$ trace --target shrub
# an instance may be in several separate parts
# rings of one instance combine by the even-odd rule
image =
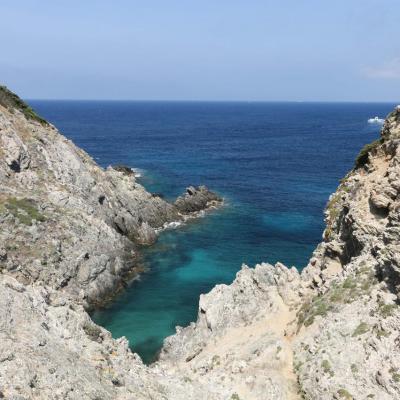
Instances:
[[[363,322],[361,322],[354,331],[352,335],[353,337],[361,335],[367,333],[369,329],[369,325],[367,323]]]
[[[366,145],[362,148],[357,157],[355,163],[355,167],[358,168],[363,167],[368,161],[369,155],[371,151],[375,149],[381,144],[382,144],[382,140],[378,139],[373,142]]]
[[[0,86],[0,105],[6,108],[11,112],[12,112],[16,109],[20,110],[24,115],[27,119],[34,120],[40,122],[43,126],[48,124],[46,120],[42,118],[27,104],[19,97],[8,89],[8,88],[4,86]]]
[[[28,225],[32,225],[33,220],[44,222],[45,218],[38,210],[36,206],[34,201],[29,199],[24,198],[20,199],[13,198],[9,198],[5,204],[5,208],[15,217],[23,224]]]

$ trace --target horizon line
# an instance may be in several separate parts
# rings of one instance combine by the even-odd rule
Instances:
[[[33,101],[68,101],[75,102],[79,101],[86,102],[96,102],[94,101],[103,102],[151,102],[190,103],[345,103],[384,104],[396,104],[400,101],[388,100],[216,100],[194,99],[122,99],[112,99],[103,98],[101,99],[85,98],[23,98],[26,102]]]

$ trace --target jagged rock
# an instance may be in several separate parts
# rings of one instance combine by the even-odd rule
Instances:
[[[400,167],[400,111],[390,114],[382,132],[382,140],[370,155],[365,168],[358,167],[343,180],[336,193],[331,196],[326,212],[327,227],[324,234],[324,241],[317,247],[310,262],[301,275],[278,264],[274,267],[266,265],[257,266],[254,270],[244,268],[231,286],[219,285],[208,294],[200,297],[198,321],[185,328],[179,328],[175,335],[165,340],[159,363],[165,368],[173,368],[208,387],[220,386],[231,387],[240,398],[253,399],[368,399],[397,399],[400,395],[400,372],[398,341],[400,333],[400,311],[398,296],[400,292],[400,203],[397,196]],[[228,381],[222,377],[230,376]]]
[[[128,341],[124,338],[113,340],[110,333],[93,323],[82,307],[65,298],[60,301],[59,294],[51,289],[39,286],[22,285],[13,278],[0,275],[0,397],[7,399],[117,399],[121,400],[136,399],[171,399],[184,400],[188,399],[217,400],[222,398],[197,384],[186,380],[182,377],[173,377],[162,371],[151,370],[142,364],[140,358],[129,350]]]
[[[130,176],[134,175],[134,170],[131,168],[127,166],[123,165],[116,165],[111,167],[118,172],[121,172],[126,175]]]
[[[203,188],[196,189],[202,196],[195,195],[195,206],[180,209],[159,197],[155,197],[146,191],[136,180],[131,168],[124,166],[111,167],[104,171],[82,150],[65,138],[52,126],[39,117],[15,95],[0,86],[0,242],[7,251],[7,257],[0,256],[0,269],[6,270],[22,282],[39,282],[67,292],[88,307],[101,302],[119,288],[124,279],[137,271],[137,244],[152,244],[156,239],[156,235],[166,224],[194,216],[192,209],[198,211],[206,208],[210,205],[204,201],[216,197],[213,193]]]
[[[155,229],[150,226],[147,222],[143,222],[139,228],[138,231],[138,243],[147,245],[152,244],[156,241],[157,235]]]
[[[177,198],[175,205],[178,210],[183,213],[188,213],[197,212],[208,208],[217,205],[222,202],[222,198],[217,195],[204,186],[200,186],[196,188],[191,186],[186,189],[185,194]]]
[[[363,153],[363,160],[344,179],[327,204],[324,240],[316,248],[306,268],[300,273],[279,263],[258,265],[253,269],[243,265],[232,285],[217,285],[211,292],[200,297],[198,319],[185,328],[177,327],[176,334],[166,339],[158,361],[148,368],[129,349],[126,339],[112,340],[111,334],[91,321],[82,304],[92,303],[109,295],[125,273],[132,270],[137,242],[152,242],[155,233],[171,222],[221,201],[204,187],[191,188],[172,205],[148,193],[128,174],[111,168],[104,172],[84,153],[59,135],[55,129],[35,115],[30,108],[12,109],[19,99],[5,97],[0,87],[0,132],[19,144],[7,160],[16,159],[21,170],[13,171],[3,155],[0,161],[0,210],[0,272],[0,397],[14,399],[48,398],[83,399],[251,400],[316,399],[396,399],[400,397],[400,239],[400,200],[397,196],[400,178],[400,108],[390,114],[383,127],[381,139]]]

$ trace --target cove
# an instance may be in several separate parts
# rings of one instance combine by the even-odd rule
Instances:
[[[132,347],[147,363],[154,360],[166,336],[173,334],[176,325],[184,326],[196,319],[198,297],[219,283],[230,283],[243,262],[252,266],[258,262],[280,262],[303,269],[321,237],[323,228],[323,209],[331,192],[335,190],[339,179],[351,168],[356,155],[363,145],[377,138],[380,127],[366,123],[369,117],[377,115],[383,117],[393,108],[393,104],[339,103],[234,103],[184,102],[30,101],[33,107],[47,119],[57,125],[64,134],[89,153],[103,167],[113,164],[126,164],[142,170],[140,181],[149,191],[163,193],[167,199],[174,199],[186,186],[205,184],[225,197],[226,203],[223,208],[177,229],[164,232],[154,246],[142,250],[140,261],[147,270],[107,307],[94,313],[94,320],[111,331],[114,337],[127,336]]]

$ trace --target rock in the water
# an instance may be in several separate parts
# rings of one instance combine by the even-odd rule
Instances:
[[[174,204],[177,209],[182,213],[186,214],[196,212],[216,206],[222,203],[222,198],[216,194],[210,191],[206,186],[202,186],[196,187],[191,186],[186,189],[186,193],[182,196],[178,197]]]

